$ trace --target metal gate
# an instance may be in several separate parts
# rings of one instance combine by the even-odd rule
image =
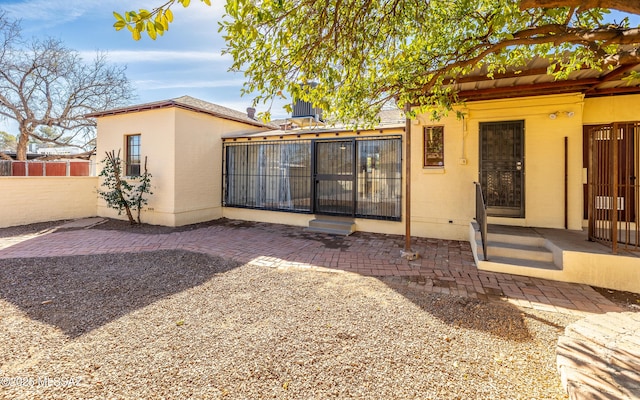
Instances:
[[[611,246],[615,254],[621,244],[627,250],[638,250],[640,246],[636,212],[638,208],[639,190],[637,181],[639,164],[638,135],[640,128],[640,122],[618,123],[589,127],[587,131],[588,143],[588,206],[589,238]]]
[[[315,203],[314,212],[321,214],[327,214],[355,216],[355,210],[355,146],[354,140],[331,140],[323,141],[317,140],[315,144],[314,180],[315,190],[314,199]]]

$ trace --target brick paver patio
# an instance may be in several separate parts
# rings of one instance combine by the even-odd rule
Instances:
[[[337,237],[307,232],[303,228],[272,224],[227,221],[216,225],[195,230],[165,234],[139,234],[114,230],[101,230],[99,226],[89,229],[57,230],[16,237],[0,238],[0,259],[14,258],[49,257],[178,249],[210,254],[267,267],[330,269],[382,277],[391,285],[405,285],[427,292],[451,294],[488,300],[501,299],[525,307],[551,311],[584,314],[623,310],[586,285],[565,283],[505,274],[478,271],[474,263],[469,244],[465,242],[419,238],[413,238],[412,247],[422,255],[418,260],[408,261],[400,257],[400,251],[405,244],[402,236],[358,232],[348,237]]]

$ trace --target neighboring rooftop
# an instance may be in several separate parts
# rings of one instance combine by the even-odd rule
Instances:
[[[270,131],[238,133],[223,135],[222,138],[247,138],[256,137],[296,135],[314,133],[318,134],[323,133],[327,133],[357,131],[363,131],[373,129],[375,130],[393,128],[401,128],[405,126],[406,120],[403,111],[398,109],[383,110],[378,114],[380,121],[377,125],[371,128],[361,128],[355,129],[352,127],[342,124],[328,125],[322,124],[317,126],[303,127],[299,127],[291,123],[291,119],[278,119],[271,122],[281,128]]]
[[[172,107],[203,113],[225,119],[271,129],[277,128],[277,126],[270,123],[264,123],[253,118],[251,118],[245,113],[202,100],[188,96],[182,96],[177,98],[155,102],[141,104],[87,114],[86,117],[100,117],[142,111]]]

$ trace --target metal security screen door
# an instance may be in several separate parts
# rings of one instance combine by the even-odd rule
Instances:
[[[314,173],[315,203],[314,211],[318,213],[353,216],[355,212],[355,170],[355,144],[353,140],[334,140],[330,141],[315,141],[315,169]]]
[[[589,222],[589,238],[607,244],[611,245],[614,253],[621,247],[628,250],[638,250],[640,246],[640,232],[637,220],[637,212],[640,193],[637,178],[640,174],[639,149],[640,122],[630,122],[598,126],[585,127],[588,147],[588,186],[587,207]]]
[[[520,218],[524,217],[524,121],[507,121],[509,122],[480,123],[480,180],[487,206],[487,215]]]

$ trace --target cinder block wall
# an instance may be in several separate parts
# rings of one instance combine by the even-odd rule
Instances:
[[[96,188],[98,183],[98,177],[0,177],[0,227],[6,227],[41,222],[97,216]]]

